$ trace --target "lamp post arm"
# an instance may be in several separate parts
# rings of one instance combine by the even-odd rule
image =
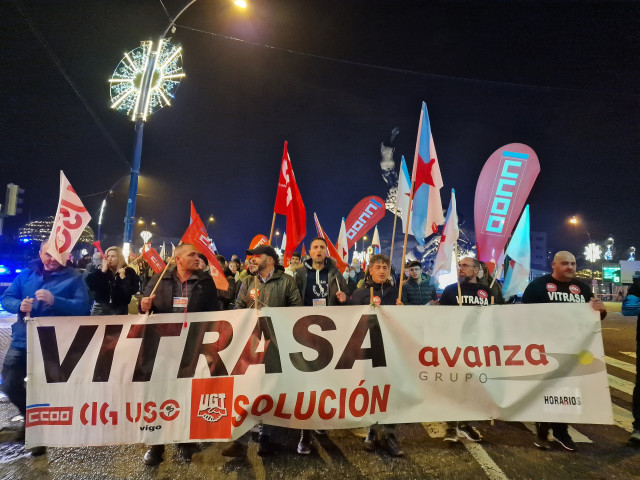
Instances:
[[[167,35],[169,31],[175,24],[177,20],[184,12],[186,10],[194,3],[198,0],[191,0],[188,4],[184,6],[176,16],[172,19],[171,19],[169,24],[165,30],[162,34],[160,38],[160,40],[164,39],[166,35]]]

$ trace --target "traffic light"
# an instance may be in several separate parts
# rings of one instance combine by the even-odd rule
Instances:
[[[23,204],[23,200],[20,195],[24,194],[24,190],[17,185],[10,183],[7,184],[6,197],[6,214],[9,216],[14,216],[19,213],[22,213],[22,209],[18,207]]]

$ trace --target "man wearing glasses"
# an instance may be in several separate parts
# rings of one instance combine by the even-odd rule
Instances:
[[[437,304],[437,297],[435,288],[431,283],[431,277],[422,272],[421,263],[418,261],[411,261],[406,267],[409,273],[409,278],[403,286],[401,302],[405,305],[424,305],[428,304],[432,305]]]
[[[487,306],[493,303],[503,303],[501,298],[491,298],[488,288],[478,283],[478,274],[481,268],[479,261],[476,258],[466,257],[460,260],[458,264],[458,282],[450,285],[445,288],[440,298],[439,305],[446,305],[477,306]],[[444,441],[451,442],[458,442],[458,437],[465,438],[474,442],[480,442],[482,438],[475,428],[468,424],[456,423],[455,429],[451,423],[448,423]],[[458,299],[458,283],[460,290],[461,295]]]

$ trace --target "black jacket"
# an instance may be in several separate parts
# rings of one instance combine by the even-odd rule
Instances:
[[[86,282],[89,289],[93,294],[94,300],[99,303],[107,304],[116,309],[125,308],[129,305],[132,296],[138,292],[139,286],[139,277],[131,267],[125,267],[125,277],[123,280],[118,273],[114,274],[111,270],[104,272],[100,269],[88,274],[86,278]]]
[[[354,291],[351,297],[351,303],[354,305],[367,305],[371,303],[370,298],[370,288],[373,287],[375,296],[379,297],[381,301],[380,305],[395,305],[398,297],[398,289],[388,281],[383,284],[374,283],[370,277],[366,277],[363,286]]]
[[[323,270],[328,269],[328,290],[327,306],[344,305],[338,301],[336,295],[338,291],[338,283],[340,286],[340,290],[346,294],[348,304],[349,290],[346,281],[330,258],[326,258]],[[311,259],[308,259],[303,262],[303,267],[295,271],[295,280],[299,290],[304,305],[304,299],[309,272],[315,273],[315,269],[313,268]]]
[[[187,312],[196,312],[217,311],[219,307],[218,300],[217,290],[212,278],[208,273],[200,271],[195,271],[187,281],[186,289],[188,298]],[[160,281],[160,284],[155,293],[156,297],[153,301],[151,312],[156,313],[173,313],[173,287],[175,283],[180,283],[177,274],[175,266],[171,266],[167,270],[164,276]],[[161,274],[156,274],[151,279],[145,288],[144,295],[146,298],[150,295]]]
[[[432,300],[437,300],[436,290],[434,286],[430,284],[431,278],[422,272],[421,277],[421,284],[411,278],[403,284],[402,291],[402,301],[404,305],[426,305]]]

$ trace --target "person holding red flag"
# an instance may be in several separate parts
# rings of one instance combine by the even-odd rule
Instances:
[[[192,244],[182,243],[174,251],[175,266],[169,265],[164,275],[158,274],[154,275],[145,288],[144,295],[140,302],[139,308],[142,313],[185,313],[185,319],[188,312],[205,312],[218,310],[218,295],[212,277],[199,269],[199,259],[197,250]],[[155,466],[162,462],[165,445],[152,445],[144,456],[143,461],[144,465]],[[197,450],[197,445],[193,443],[178,443],[178,451],[185,461],[190,461],[192,456]],[[157,283],[159,288],[155,289]]]
[[[300,194],[292,167],[287,148],[287,142],[285,141],[281,168],[274,210],[274,221],[276,213],[287,216],[286,229],[287,242],[284,255],[285,259],[289,259],[298,246],[303,240],[306,234],[306,211]]]
[[[196,211],[193,202],[191,202],[191,207],[190,224],[182,238],[182,242],[191,244],[201,253],[205,255],[209,263],[210,270],[210,274],[213,279],[218,290],[225,291],[229,289],[229,282],[224,274],[223,267],[218,260],[205,227],[200,217]]]

